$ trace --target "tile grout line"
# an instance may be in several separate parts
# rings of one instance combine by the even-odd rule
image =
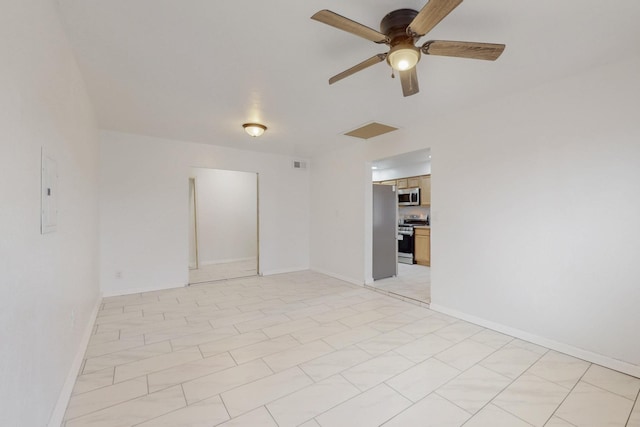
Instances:
[[[516,415],[497,405],[494,405],[495,407],[504,412],[512,416],[526,424],[530,426],[534,427],[534,425]],[[463,423],[460,427],[462,427],[468,423],[470,421],[483,409],[490,405],[493,400],[488,403],[480,410],[470,418]]]
[[[366,390],[362,391],[358,386],[354,384],[347,378],[342,375],[342,372],[331,376],[339,376],[348,383],[352,385],[358,392],[358,393],[344,400],[317,414],[311,418],[306,420],[303,424],[311,420],[316,420],[317,423],[320,424],[316,419],[318,417],[362,395],[383,384],[390,388],[393,391],[397,393],[404,398],[411,402],[411,400],[407,398],[403,395],[399,393],[394,389],[383,382],[380,383]],[[389,419],[385,420],[386,423]],[[409,407],[413,405],[412,403]]]
[[[265,363],[265,365],[271,372],[271,374],[260,378],[258,378],[248,382],[234,386],[217,394],[222,399],[222,394],[236,389],[243,386],[254,383],[265,378],[267,378],[272,375],[277,374],[271,368],[270,366]],[[214,397],[216,394],[203,398],[193,402],[192,404],[198,403],[208,399]],[[243,365],[236,365],[236,366],[221,370],[213,373],[214,374],[228,370]],[[245,363],[249,363],[254,362],[259,359],[254,359],[254,360]],[[193,381],[191,380],[181,383],[181,385],[187,382]],[[211,374],[207,374],[206,376]]]
[[[226,404],[226,403],[222,397],[222,393],[219,393],[219,394],[209,397],[210,398],[214,398],[212,397],[218,396],[223,406],[228,417],[228,421],[233,419],[231,416]],[[197,402],[193,402],[192,405],[196,404],[207,399],[204,399]],[[227,421],[223,421],[223,423],[226,422]],[[222,423],[218,423],[221,424],[222,424]]]
[[[635,404],[638,397],[636,393],[636,398],[630,398],[610,390],[604,388],[581,378],[581,381],[591,386],[600,390],[628,400]],[[598,366],[606,369],[610,369],[597,364],[591,363],[590,366]],[[627,374],[623,374],[621,375],[625,375],[629,376]],[[637,377],[633,377],[631,378],[635,378]],[[588,371],[589,367],[587,370]]]
[[[545,355],[549,352],[548,348],[544,353],[540,354],[538,358],[533,362],[523,371],[517,376],[508,384],[497,393],[470,418],[462,424],[464,425],[473,418],[485,408],[489,405],[493,403],[495,399],[520,378],[534,365]],[[504,411],[530,425],[530,423],[524,420],[523,419],[498,405],[494,405]],[[500,373],[488,367],[481,365],[480,366],[493,372],[500,375],[504,376],[509,379],[511,379],[505,375]],[[496,350],[496,352],[505,348],[509,344],[517,338],[513,338],[515,339],[503,345],[500,349]],[[487,358],[481,360],[478,364],[479,364]]]
[[[630,421],[635,409],[638,408],[640,409],[640,390],[639,390],[636,395],[636,399],[633,406],[632,407],[626,422],[625,425],[625,427],[627,427]]]
[[[75,417],[74,418],[66,419],[65,417],[65,422],[76,420],[81,418],[86,417],[99,412],[102,411],[119,406],[120,405],[131,402],[136,400],[151,395],[149,394],[144,394],[146,395],[142,395],[125,400],[121,402],[115,403],[92,411]],[[164,390],[159,390],[162,391]]]
[[[464,370],[461,370],[435,357],[439,354],[451,348],[452,347],[445,349],[438,353],[432,355],[428,358],[423,361],[418,363],[414,365],[414,367],[429,360],[434,359],[456,370],[461,371],[457,375],[452,378],[441,385],[426,396],[419,400],[421,400],[432,394],[436,394],[440,397],[446,400],[457,407],[458,407],[471,415],[471,418],[479,412],[486,406],[491,403],[492,400],[503,391],[510,385],[515,381],[515,379],[508,384],[501,390],[496,393],[493,398],[479,409],[479,410],[472,414],[467,410],[463,408],[456,403],[438,393],[439,389],[453,381],[469,370],[478,365],[483,361],[495,353],[501,350],[508,345],[512,341],[509,341],[498,348],[493,352],[470,367]],[[454,343],[453,345],[458,344],[488,329],[484,328],[483,330],[479,331],[475,334],[458,343]],[[510,380],[510,378],[506,376],[495,371],[491,370],[493,372]],[[391,386],[392,385],[386,384],[390,387],[402,395],[402,393]],[[412,367],[396,375],[396,376],[401,374],[412,368]],[[419,402],[416,402],[411,405],[412,406]],[[491,369],[480,366],[486,369]],[[385,380],[385,385],[388,380]]]
[[[552,416],[547,422],[547,423],[549,422],[551,418],[555,417],[565,422],[571,426],[572,427],[578,427],[578,426],[557,415],[552,415]],[[545,424],[546,426],[546,423]]]
[[[186,397],[184,395],[184,391],[182,388],[183,397],[185,404],[185,406],[173,410],[159,415],[157,416],[153,416],[133,425],[132,427],[138,426],[140,425],[148,422],[176,412],[184,409],[188,407],[189,406],[186,401]]]
[[[580,377],[562,400],[557,406],[555,410],[552,413],[547,419],[545,422],[545,424],[549,422],[550,419],[554,416],[556,416],[556,413],[561,406],[563,405],[566,400],[573,392],[577,386],[582,380],[582,379],[593,365],[593,363],[589,363],[589,366],[585,370]],[[555,382],[551,381],[552,383],[556,384]],[[537,374],[536,377],[538,377]]]
[[[457,403],[453,401],[439,393],[438,392],[439,389],[436,389],[427,396],[425,396],[425,398],[432,395],[436,395],[464,411],[471,416],[468,418],[471,419],[489,404],[493,398],[487,403],[481,407],[482,408],[473,413],[472,414],[469,410],[462,407]]]
[[[277,426],[279,426],[279,424],[271,412],[267,407],[267,404],[265,404],[260,407],[263,407],[265,409],[273,421],[276,425]],[[269,403],[271,403],[270,401]],[[257,407],[256,409],[258,409]]]
[[[513,338],[511,341],[507,342],[500,347],[496,349],[491,353],[483,358],[479,361],[475,363],[467,369],[461,370],[437,358],[436,356],[441,353],[448,350],[452,347],[468,339],[470,339],[475,342],[479,342],[472,339],[472,337],[489,329],[483,327],[483,330],[477,332],[464,340],[454,344],[446,349],[445,349],[440,352],[434,354],[424,361],[434,358],[440,362],[452,368],[460,371],[460,373],[454,377],[442,384],[441,386],[431,392],[437,394],[441,397],[445,398],[446,400],[450,400],[437,393],[438,389],[448,384],[459,377],[466,372],[478,365],[485,369],[487,369],[507,379],[511,379],[510,378],[498,372],[492,370],[479,364],[494,354],[503,349],[516,338]],[[515,379],[512,381],[495,395],[494,398],[503,391],[516,380]],[[478,343],[486,345],[486,344],[480,342]],[[538,359],[532,363],[536,363]],[[482,408],[476,412],[477,414]],[[451,401],[454,405],[456,403]],[[444,337],[440,337],[444,339]]]

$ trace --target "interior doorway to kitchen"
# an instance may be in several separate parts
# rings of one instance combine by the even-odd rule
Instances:
[[[398,263],[397,276],[373,281],[369,286],[375,289],[428,304],[431,300],[431,149],[416,151],[382,159],[372,162],[372,180],[374,185],[394,185],[398,194],[397,219],[396,226]]]
[[[258,236],[258,177],[257,173],[201,168],[190,168],[189,184],[189,284],[195,284],[257,275],[259,271]]]

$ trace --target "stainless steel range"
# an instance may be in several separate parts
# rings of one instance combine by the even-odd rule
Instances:
[[[414,233],[414,226],[420,226],[429,225],[428,216],[426,220],[412,218],[410,219],[405,218],[403,222],[398,225],[398,262],[409,264],[415,264],[414,255],[415,248]]]
[[[409,264],[414,264],[414,229],[413,225],[405,224],[398,224],[398,262]]]

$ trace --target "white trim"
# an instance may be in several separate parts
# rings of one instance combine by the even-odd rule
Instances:
[[[359,286],[364,287],[364,283],[363,280],[359,279],[355,279],[345,276],[328,271],[320,268],[310,268],[310,271],[314,271],[343,281]]]
[[[307,267],[293,267],[291,268],[278,269],[272,270],[262,271],[261,274],[263,276],[268,276],[280,274],[291,273],[295,272],[306,271],[310,269]]]
[[[506,334],[547,348],[579,358],[589,362],[609,368],[632,376],[640,378],[640,366],[586,350],[563,343],[559,342],[524,331],[451,309],[432,303],[429,309],[445,314]]]
[[[365,285],[365,288],[372,291],[383,294],[392,298],[398,299],[424,308],[430,308],[430,304],[425,302],[414,299],[413,298],[405,297],[401,295],[368,285]]]
[[[138,288],[127,289],[105,293],[103,295],[104,298],[117,296],[121,296],[140,293],[149,292],[159,291],[171,289],[175,289],[185,287],[189,284],[179,285],[172,284],[158,287]]]
[[[71,366],[64,384],[59,395],[51,416],[47,425],[49,427],[58,427],[62,425],[65,413],[78,375],[83,362],[85,352],[92,334],[93,328],[95,324],[100,306],[102,302],[102,294],[99,294],[97,301],[91,313],[74,359]]]
[[[257,263],[257,256],[252,256],[254,257],[237,258],[225,259],[221,260],[205,261],[200,261],[199,264],[200,267],[212,265],[215,265],[235,262],[254,261]]]

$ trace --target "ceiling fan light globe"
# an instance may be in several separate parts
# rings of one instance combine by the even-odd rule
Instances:
[[[402,59],[398,62],[397,67],[400,70],[406,70],[410,68],[410,62],[406,59]]]
[[[420,59],[420,51],[412,45],[406,46],[397,46],[392,49],[388,56],[388,62],[393,69],[397,71],[405,71],[414,67]]]

